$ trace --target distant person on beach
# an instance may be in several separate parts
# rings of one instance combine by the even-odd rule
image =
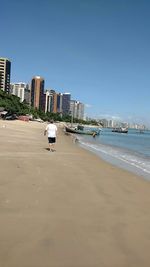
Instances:
[[[49,146],[49,151],[54,152],[55,150],[55,146],[57,134],[57,126],[55,125],[53,120],[50,120],[49,124],[47,125],[45,131],[44,130],[44,135],[46,135],[47,133]]]

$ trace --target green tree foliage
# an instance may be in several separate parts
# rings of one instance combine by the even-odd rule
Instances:
[[[23,115],[27,113],[28,113],[29,108],[28,107],[26,104],[20,103],[20,98],[16,96],[9,94],[6,93],[1,90],[0,91],[0,107],[4,107],[6,111],[7,111],[11,114]]]

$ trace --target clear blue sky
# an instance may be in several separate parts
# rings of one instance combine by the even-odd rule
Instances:
[[[134,121],[139,122],[143,121],[150,126],[150,0],[41,0],[43,1],[35,0],[0,0],[0,5],[1,9],[0,16],[1,33],[0,50],[0,56],[10,58],[12,62],[12,69],[11,82],[17,82],[21,81],[30,82],[33,75],[42,75],[45,79],[45,88],[52,88],[59,92],[70,92],[73,98],[87,104],[86,113],[94,117],[113,118],[118,117],[125,121]]]

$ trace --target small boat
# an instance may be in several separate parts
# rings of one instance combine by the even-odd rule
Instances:
[[[126,128],[121,127],[117,128],[113,128],[112,131],[112,132],[123,133],[128,133],[128,129]]]
[[[65,130],[66,128],[66,132],[77,134],[82,134],[96,136],[94,135],[99,135],[101,130],[99,129],[95,130],[95,129],[90,130],[92,129],[84,129],[84,128],[83,126],[81,130],[81,127],[74,128],[72,127],[67,127],[66,125]]]

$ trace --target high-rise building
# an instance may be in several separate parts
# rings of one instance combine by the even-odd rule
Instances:
[[[77,106],[77,118],[83,120],[84,118],[84,104],[78,101]]]
[[[64,94],[60,93],[56,93],[55,90],[49,89],[50,90],[46,90],[45,94],[44,92],[45,109],[45,113],[47,112],[58,113],[62,114],[62,95]]]
[[[57,93],[55,91],[53,94],[53,111],[51,112],[56,113],[57,113]]]
[[[10,79],[11,67],[11,63],[9,59],[5,58],[0,58],[0,89],[6,92],[7,93],[11,92],[10,91]]]
[[[80,119],[84,119],[84,104],[83,104],[80,102],[75,100],[71,100],[70,103],[70,110],[71,114],[73,117],[74,118]]]
[[[24,93],[24,98],[25,102],[29,105],[31,105],[31,85],[27,84],[26,83],[26,87]]]
[[[77,118],[76,113],[76,100],[70,100],[70,112],[73,118]]]
[[[57,112],[61,114],[62,114],[62,100],[63,94],[62,93],[58,93],[57,96]]]
[[[57,107],[60,105],[59,101],[60,103],[59,98],[59,94],[54,91],[56,90],[50,89],[48,91],[47,89],[45,93],[44,94],[44,104],[45,102],[44,107],[45,107],[44,109],[45,113],[48,112],[56,113],[59,112],[59,108]]]
[[[47,89],[48,95],[48,97],[49,99],[47,103],[49,102],[50,106],[49,105],[49,110],[47,111],[54,113],[58,112],[57,111],[57,93],[54,91],[56,90],[50,89],[48,91]]]
[[[25,98],[25,90],[27,86],[27,84],[22,82],[18,82],[20,83],[11,83],[10,86],[10,93],[19,97],[20,98],[20,102],[23,102]]]
[[[52,112],[53,104],[53,93],[52,95],[51,90],[46,90],[46,92],[44,94],[44,101],[45,105],[44,103],[45,108],[44,110],[46,114],[47,111],[48,112]]]
[[[65,115],[69,115],[70,113],[70,106],[71,94],[69,93],[63,93],[62,98],[62,113]]]
[[[36,76],[32,78],[31,85],[31,106],[33,106],[35,108],[40,109],[44,111],[45,107],[44,106],[43,100],[44,102],[44,80],[43,78],[39,76]]]

